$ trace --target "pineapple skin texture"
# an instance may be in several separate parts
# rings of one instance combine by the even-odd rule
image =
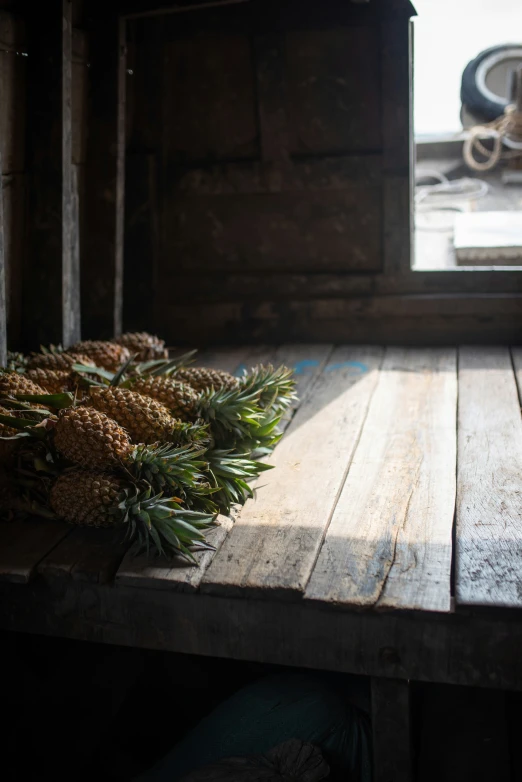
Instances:
[[[71,373],[67,370],[55,370],[40,368],[27,371],[26,376],[33,381],[50,394],[56,394],[71,390],[73,383]]]
[[[153,399],[165,406],[175,418],[188,422],[193,421],[198,417],[198,393],[190,386],[168,377],[158,377],[138,378],[132,388],[137,392]]]
[[[122,495],[121,485],[117,479],[100,471],[94,471],[75,469],[61,474],[52,487],[50,494],[50,503],[53,510],[58,516],[68,522],[73,524],[97,527],[110,527],[116,524],[116,517],[110,513],[110,509],[118,505]]]
[[[201,392],[211,388],[215,390],[225,390],[229,391],[238,388],[240,384],[238,379],[226,371],[203,368],[191,367],[179,369],[175,374],[175,379],[189,385],[198,392]]]
[[[93,363],[97,366],[112,372],[116,372],[122,364],[130,358],[130,351],[124,346],[108,341],[85,340],[71,347],[67,352],[70,354],[80,354],[88,357],[88,363]]]
[[[75,363],[86,364],[93,364],[92,360],[84,354],[79,354],[72,352],[71,353],[47,354],[33,354],[29,359],[27,367],[29,371],[37,369],[59,371],[70,371],[71,366]]]
[[[110,387],[103,388],[97,387],[91,389],[88,399],[88,403],[97,410],[104,413],[115,421],[128,432],[134,443],[152,444],[162,440],[168,440],[176,422],[174,421],[169,409],[154,399],[129,389]]]
[[[126,431],[113,420],[106,415],[91,407],[66,408],[60,412],[54,431],[54,443],[59,453],[70,461],[87,468],[108,469],[127,459],[130,455],[133,449],[130,438]]]
[[[146,332],[127,332],[113,339],[112,341],[129,349],[131,354],[138,354],[137,359],[140,361],[145,361],[159,359],[168,359],[169,355],[168,349],[165,346],[165,342],[155,335],[150,334]]]
[[[22,394],[39,395],[46,394],[45,389],[26,376],[15,372],[9,372],[0,374],[0,393],[9,395]]]

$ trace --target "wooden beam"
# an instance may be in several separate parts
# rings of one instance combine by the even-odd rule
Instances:
[[[74,224],[72,204],[71,92],[72,54],[71,0],[52,0],[48,3],[36,5],[27,18],[28,47],[31,53],[28,59],[28,104],[27,147],[29,184],[29,199],[28,212],[30,243],[25,273],[23,341],[25,348],[51,342],[69,345],[79,339],[79,312],[77,306],[77,276],[75,272],[72,248],[73,238],[78,229]]]
[[[384,21],[381,26],[381,85],[383,164],[384,177],[383,192],[383,217],[384,223],[383,236],[384,270],[386,274],[406,273],[410,268],[413,243],[413,190],[412,169],[413,147],[412,104],[412,33],[406,19]]]
[[[522,644],[522,624],[518,614],[500,612],[475,615],[460,613],[346,611],[304,601],[253,600],[216,597],[165,590],[88,583],[72,578],[49,583],[38,577],[28,584],[0,583],[0,628],[114,644],[317,669],[342,671],[362,675],[493,688],[522,690],[522,675],[519,650]]]
[[[124,193],[126,52],[125,37],[125,21],[114,14],[107,14],[102,20],[97,19],[90,31],[90,49],[91,53],[89,109],[89,130],[86,158],[85,229],[82,244],[82,326],[86,336],[92,338],[107,338],[121,333],[122,322]]]
[[[371,687],[372,705],[372,722],[374,765],[373,782],[412,782],[413,778],[410,715],[410,690],[408,682],[390,679],[373,678]]]
[[[3,211],[3,207],[2,158],[0,153],[0,366],[5,366],[7,359],[7,339],[6,328],[7,324],[6,299],[6,290],[5,277],[6,273],[5,262],[4,222]],[[3,97],[0,94],[0,105]]]

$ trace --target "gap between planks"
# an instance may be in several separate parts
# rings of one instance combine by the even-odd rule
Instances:
[[[118,585],[134,586],[181,591],[196,591],[199,587],[205,572],[210,565],[232,528],[239,511],[235,509],[230,517],[218,516],[218,527],[207,534],[207,540],[215,547],[215,551],[202,551],[194,553],[198,566],[192,566],[179,559],[171,561],[159,557],[153,564],[145,555],[136,556],[128,552],[118,570],[115,580]],[[257,364],[272,364],[276,366],[283,364],[296,369],[297,390],[301,400],[306,396],[316,377],[322,369],[331,352],[331,346],[286,345],[269,347],[265,346],[203,351],[198,360],[198,364],[227,370],[233,374],[241,374],[244,369],[249,369]],[[293,413],[292,409],[283,422],[281,428],[285,429]]]
[[[461,605],[520,608],[522,603],[522,492],[520,480],[522,461],[522,419],[513,363],[520,382],[521,370],[521,355],[519,347],[513,350],[513,362],[508,347],[462,347],[459,351],[458,483],[456,538],[456,602]]]
[[[362,433],[317,561],[306,590],[305,598],[356,607],[368,607],[449,611],[453,523],[455,503],[457,377],[455,349],[410,349],[388,348]]]

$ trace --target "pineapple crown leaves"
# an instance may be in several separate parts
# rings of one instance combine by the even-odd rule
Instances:
[[[256,427],[252,428],[247,436],[235,440],[231,439],[227,444],[225,437],[222,443],[222,447],[228,447],[232,449],[237,453],[243,453],[258,457],[271,452],[284,434],[277,428],[282,418],[282,412],[268,408],[257,421]]]
[[[174,428],[171,434],[170,442],[179,447],[183,445],[190,445],[203,448],[209,445],[211,438],[208,424],[201,419],[193,423],[177,420]]]
[[[189,365],[194,362],[197,350],[192,350],[173,359],[162,359],[151,362],[146,362],[144,370],[142,365],[137,365],[136,370],[137,374],[142,374],[154,376],[159,376],[163,375],[168,376],[172,374],[181,368]]]
[[[264,471],[272,469],[271,465],[249,459],[246,454],[235,454],[229,450],[221,449],[210,451],[206,455],[209,466],[208,470],[211,481],[218,490],[213,498],[223,513],[230,513],[231,506],[235,504],[244,505],[248,498],[254,498],[254,491],[248,482],[254,480]]]
[[[235,441],[255,438],[255,432],[260,426],[264,412],[258,405],[259,392],[239,388],[230,390],[222,389],[218,390],[208,389],[199,394],[198,409],[201,417],[209,423],[213,435],[218,445],[231,440]]]
[[[197,449],[192,446],[174,447],[168,443],[154,446],[139,445],[135,447],[131,456],[131,471],[137,479],[143,479],[156,488],[162,489],[166,486],[185,489],[195,489],[204,477],[204,471],[207,467],[207,462],[200,458],[205,454],[205,448]]]
[[[0,440],[12,440],[30,437],[43,440],[47,438],[48,426],[50,419],[46,418],[39,423],[31,419],[11,416],[7,416],[0,414],[0,423],[8,426],[14,429],[20,429],[21,431],[14,435],[10,436],[0,436]]]
[[[241,386],[244,390],[259,393],[259,403],[262,408],[271,408],[281,410],[288,408],[297,398],[295,392],[296,385],[293,371],[284,366],[277,367],[260,365],[253,368],[250,373],[245,373],[241,380]]]
[[[116,373],[96,366],[80,364],[72,364],[72,370],[82,375],[86,382],[91,385],[110,386],[132,388],[133,378],[137,377],[167,376],[174,372],[178,369],[191,363],[197,350],[193,350],[174,359],[157,359],[139,363],[135,363],[136,353],[129,358],[119,369]],[[92,375],[97,376],[101,380],[95,380]]]
[[[124,489],[122,498],[114,512],[124,524],[128,524],[127,538],[136,542],[138,552],[146,551],[149,556],[151,547],[160,555],[171,556],[179,554],[191,563],[197,564],[190,549],[195,546],[200,549],[214,549],[205,540],[205,531],[215,526],[215,514],[188,510],[182,507],[176,498],[164,498],[161,493],[153,495],[150,487],[140,493],[138,487]]]

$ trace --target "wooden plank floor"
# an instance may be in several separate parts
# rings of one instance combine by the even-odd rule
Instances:
[[[40,583],[53,587],[53,601],[59,592],[58,584],[99,587],[97,630],[103,638],[103,623],[119,625],[111,614],[111,600],[142,606],[141,623],[146,624],[146,603],[160,611],[157,595],[163,593],[166,601],[199,599],[205,624],[197,630],[198,644],[212,651],[212,637],[201,639],[210,623],[207,605],[230,606],[243,598],[271,623],[291,601],[316,618],[317,610],[385,614],[422,613],[430,617],[464,617],[467,608],[522,608],[522,421],[519,408],[522,388],[522,349],[509,347],[403,348],[285,345],[277,347],[248,347],[202,353],[201,362],[237,373],[258,362],[284,363],[295,368],[300,401],[284,422],[285,435],[269,460],[277,468],[263,476],[256,498],[210,533],[217,552],[198,552],[199,567],[131,555],[115,533],[73,529],[50,521],[0,525],[0,589],[10,589],[20,603],[35,599]],[[394,662],[390,675],[402,677],[402,666]],[[424,639],[436,647],[438,630]],[[134,628],[132,643],[142,643]],[[227,640],[232,655],[241,653]],[[442,681],[454,675],[445,669]],[[186,624],[185,633],[197,632]]]

